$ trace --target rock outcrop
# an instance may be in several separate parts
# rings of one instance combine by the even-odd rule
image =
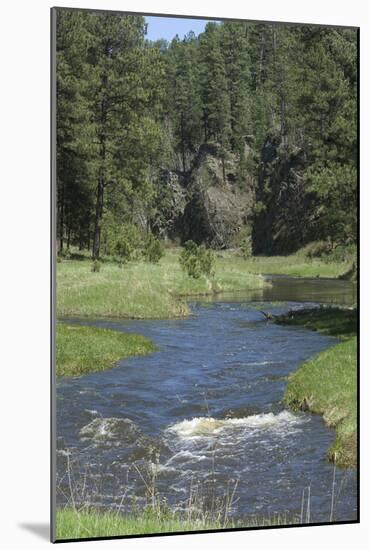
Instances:
[[[197,243],[204,243],[213,248],[227,248],[238,245],[243,234],[250,230],[252,210],[254,203],[254,196],[253,181],[249,180],[242,191],[237,181],[237,164],[234,157],[228,154],[223,160],[219,145],[206,144],[201,147],[189,177],[188,188],[188,201],[184,210],[182,228],[182,241],[191,240]]]
[[[179,172],[168,170],[163,170],[159,176],[159,184],[157,185],[158,193],[156,201],[157,210],[159,214],[156,219],[156,224],[153,228],[156,233],[161,237],[165,237],[170,239],[181,238],[182,233],[183,217],[186,205],[188,201],[186,186],[186,176]]]

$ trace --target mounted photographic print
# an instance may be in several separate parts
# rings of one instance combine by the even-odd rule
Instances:
[[[61,8],[52,8],[52,310],[52,541],[57,541],[227,530],[358,522],[357,348],[358,194],[357,158],[358,28],[153,15]]]

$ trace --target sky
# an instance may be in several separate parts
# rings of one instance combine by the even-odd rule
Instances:
[[[148,25],[148,32],[146,37],[150,40],[155,40],[163,38],[170,42],[174,38],[177,33],[181,39],[191,30],[197,35],[203,32],[208,21],[207,20],[179,18],[147,16],[145,18]]]

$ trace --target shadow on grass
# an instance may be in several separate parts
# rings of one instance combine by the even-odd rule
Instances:
[[[82,254],[74,253],[72,253],[70,259],[82,261],[91,261],[91,257],[86,256]]]
[[[357,333],[357,313],[356,309],[345,309],[334,307],[322,307],[318,308],[314,308],[297,311],[290,311],[287,313],[279,316],[274,320],[277,324],[301,326],[324,333],[328,335],[346,338],[354,337]]]

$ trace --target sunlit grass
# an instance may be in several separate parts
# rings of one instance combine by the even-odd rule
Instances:
[[[284,399],[286,404],[294,409],[302,409],[321,414],[328,425],[336,429],[336,439],[329,451],[329,458],[341,466],[355,466],[357,461],[357,350],[356,325],[356,311],[337,308],[317,308],[309,310],[295,312],[277,318],[277,322],[306,327],[343,338],[345,341],[319,354],[303,364],[297,371],[290,376]]]
[[[211,279],[203,276],[198,279],[191,278],[181,268],[178,261],[179,249],[167,249],[164,256],[157,265],[141,261],[128,263],[120,267],[116,263],[108,261],[101,262],[101,272],[91,272],[91,263],[86,254],[80,254],[79,259],[63,260],[57,264],[57,312],[59,316],[85,316],[139,318],[174,318],[189,315],[190,311],[184,297],[214,295],[218,293],[236,292],[261,289],[266,284],[260,274],[281,274],[310,277],[338,277],[350,268],[350,262],[327,262],[317,259],[309,259],[301,254],[279,257],[254,257],[246,259],[233,251],[221,251],[216,253],[215,274]]]
[[[265,257],[263,256],[253,257],[245,261],[245,268],[251,273],[274,274],[282,274],[294,276],[309,277],[318,277],[337,278],[342,275],[350,269],[352,265],[352,261],[339,262],[329,261],[324,261],[317,258],[309,259],[299,253],[287,256],[277,256]]]
[[[217,258],[216,263],[215,276],[210,279],[203,277],[196,279],[189,277],[181,268],[178,262],[178,251],[167,251],[164,258],[157,264],[141,262],[129,263],[121,267],[111,262],[104,262],[99,273],[92,273],[90,261],[65,260],[57,264],[57,316],[82,316],[144,318],[160,318],[183,317],[191,312],[183,297],[187,296],[206,295],[222,292],[256,289],[262,288],[265,283],[262,277],[248,273],[244,260],[238,257]]]
[[[289,525],[299,523],[298,518],[288,518],[279,514],[269,518],[250,518],[236,521],[229,518],[225,521],[203,517],[197,517],[193,519],[181,518],[172,511],[161,516],[143,511],[139,514],[127,514],[111,511],[107,512],[87,511],[78,512],[70,508],[62,508],[57,511],[56,528],[56,540],[103,537],[137,535],[194,531],[200,531],[237,528],[245,528]]]
[[[56,331],[56,370],[57,376],[78,376],[92,372],[100,371],[113,366],[118,360],[134,355],[142,355],[152,351],[156,348],[148,339],[140,335],[123,333],[107,329],[75,325],[58,324]]]
[[[357,428],[357,417],[356,413],[357,403],[356,370],[356,363],[357,341],[353,338],[321,353],[300,367],[296,373],[291,376],[289,382],[284,401],[293,408],[305,408],[315,413],[322,414],[328,426],[336,428],[337,437],[329,452],[329,458],[340,465],[352,466],[356,465],[357,457],[356,438]]]

